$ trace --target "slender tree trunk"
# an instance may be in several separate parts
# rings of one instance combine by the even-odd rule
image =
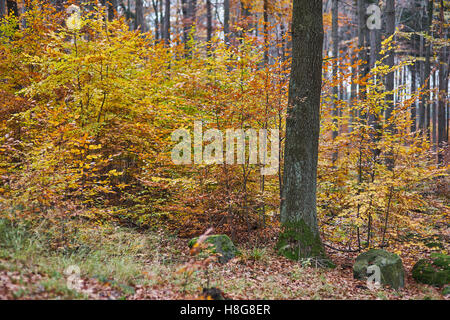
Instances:
[[[416,69],[417,64],[414,62],[411,66],[410,68],[411,72],[411,95],[415,94],[416,90]],[[416,101],[415,99],[411,106],[411,131],[412,133],[416,131]],[[412,42],[411,40],[412,48],[412,53],[415,58],[416,55],[416,48],[415,44],[416,44],[414,35],[412,35]]]
[[[426,39],[426,43],[425,54],[426,56],[425,61],[424,78],[425,84],[425,88],[426,92],[424,96],[425,110],[425,124],[424,129],[426,132],[429,139],[430,137],[430,133],[431,111],[430,89],[431,63],[430,61],[431,57],[431,45],[430,41]],[[434,4],[434,0],[428,0],[427,13],[427,22],[425,31],[427,35],[431,36],[431,30]]]
[[[365,47],[366,45],[366,31],[367,27],[366,10],[366,0],[358,0],[358,45],[360,50],[359,53],[359,58],[362,62],[359,72],[360,77],[364,77],[368,74],[367,56],[367,52]],[[359,100],[364,100],[366,95],[366,89],[364,85],[360,84],[359,87]],[[358,109],[359,117],[361,117],[361,110]]]
[[[395,0],[386,0],[386,37],[390,37],[394,33],[395,29]],[[394,108],[394,97],[391,92],[387,97],[388,106],[386,112],[386,119],[388,120],[392,115]],[[393,91],[394,87],[394,73],[392,72],[387,75],[386,80],[386,91]],[[395,53],[393,49],[388,52],[387,64],[391,69],[394,65],[394,58]]]
[[[160,27],[159,16],[158,1],[156,0],[152,0],[152,4],[155,15],[154,21],[155,27],[155,39],[158,40],[159,40],[160,36]]]
[[[421,98],[419,104],[419,114],[418,129],[420,130],[420,134],[422,134],[424,130],[425,126],[425,105],[424,98]],[[418,65],[419,69],[420,83],[423,84],[425,80],[424,79],[424,65],[423,61],[420,61]],[[424,57],[424,37],[420,35],[419,52],[419,57],[422,58]]]
[[[165,0],[164,7],[164,12],[163,31],[163,38],[166,45],[168,45],[170,42],[170,9],[171,1],[169,0]]]
[[[448,99],[447,93],[448,91],[448,84],[449,68],[444,66],[449,63],[449,62],[446,56],[446,51],[444,45],[440,50],[440,54],[439,58],[440,62],[439,67],[439,95],[438,116],[437,114],[438,122],[438,140],[437,138],[438,145],[441,149],[448,140],[448,136],[446,128],[447,124],[445,110],[446,103]],[[440,0],[440,35],[441,39],[444,39],[444,25],[445,21],[444,14],[444,4],[443,0]],[[441,150],[438,154],[438,163],[440,164],[444,163],[444,152]]]
[[[135,5],[135,22],[134,27],[136,31],[139,28],[141,32],[145,32],[144,27],[143,4],[143,0],[136,0]]]
[[[207,41],[210,45],[210,43],[212,39],[213,28],[212,27],[212,7],[211,0],[206,0],[206,7],[207,25]]]
[[[17,17],[19,15],[18,10],[17,2],[14,0],[8,0],[6,1],[7,5],[7,10],[8,14],[13,15]]]
[[[230,31],[230,0],[224,0],[223,4],[224,8],[224,29],[223,27],[224,33],[225,44],[230,44],[230,37],[229,39]]]
[[[394,110],[394,95],[392,91],[394,90],[394,72],[390,72],[386,77],[386,90],[390,93],[386,96],[387,102],[386,117],[386,121],[390,121],[389,119],[391,118]],[[387,0],[386,3],[385,13],[386,17],[386,38],[394,34],[395,30],[395,0]],[[395,53],[394,48],[388,52],[387,64],[391,69],[394,65],[395,59]],[[388,152],[386,159],[386,163],[389,169],[393,169],[394,165],[394,161],[392,152]],[[389,123],[387,130],[393,135],[394,127],[393,123]]]
[[[2,18],[6,16],[6,0],[0,0],[0,18]]]
[[[111,21],[113,20],[115,16],[115,12],[117,8],[117,0],[107,0],[108,2],[108,20]]]
[[[355,67],[355,62],[356,64],[357,57],[353,57],[355,58],[352,58],[352,77],[350,95],[350,103],[352,106],[352,108],[350,112],[350,123],[349,132],[352,132],[354,123],[355,121],[355,111],[353,107],[354,105],[355,100],[357,97],[357,86],[355,82],[355,78],[357,74],[357,67]],[[352,28],[352,38],[356,39],[357,35],[358,25],[358,0],[354,0],[354,7],[355,9],[353,17],[353,22],[356,27],[357,28]]]
[[[333,60],[332,73],[333,81],[336,81],[338,78],[338,68],[339,46],[339,38],[338,34],[339,30],[339,23],[338,19],[339,9],[339,5],[338,0],[332,0],[332,50]],[[339,126],[338,122],[339,110],[338,102],[339,98],[339,88],[337,84],[332,87],[333,99],[333,105],[332,114],[334,127],[332,133],[332,139],[335,140],[338,136],[339,131],[338,126]],[[333,163],[337,161],[338,157],[338,152],[334,151],[332,157]]]
[[[196,19],[196,7],[197,1],[195,0],[182,0],[181,3],[182,3],[183,23],[183,36],[185,45],[187,45],[189,40],[189,36],[195,23]]]
[[[268,7],[268,0],[264,0],[263,7],[264,13],[263,11],[264,27],[264,61],[266,65],[267,66],[269,62],[269,32],[268,28],[269,24],[268,13],[269,8]]]
[[[433,98],[431,99],[430,100],[432,117],[431,122],[432,120],[432,135],[433,147],[433,151],[437,151],[437,107],[439,99],[439,87],[437,83],[437,71],[432,72],[433,85],[433,89],[435,90],[433,94]],[[437,69],[438,71],[439,67],[439,65]],[[437,94],[436,92],[437,89]]]
[[[295,260],[306,257],[325,258],[325,252],[320,238],[317,219],[316,195],[319,129],[320,121],[320,103],[322,79],[322,61],[323,39],[322,0],[294,0],[293,4],[292,41],[293,45],[291,75],[289,90],[289,107],[286,122],[285,162],[284,169],[283,198],[281,210],[281,221],[284,229],[280,235],[278,244],[279,252],[287,257]]]

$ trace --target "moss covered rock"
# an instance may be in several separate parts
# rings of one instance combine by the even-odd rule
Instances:
[[[445,286],[442,292],[442,294],[445,296],[450,295],[450,286]]]
[[[367,272],[367,268],[372,265],[377,265],[380,269],[381,276],[380,282],[384,285],[388,285],[395,289],[398,289],[404,287],[404,270],[401,258],[397,255],[381,249],[373,249],[361,254],[357,257],[353,267],[354,278],[364,280],[368,278]]]
[[[414,279],[418,282],[432,285],[441,287],[445,285],[450,283],[450,256],[444,254],[436,253],[431,253],[431,259],[422,259],[417,262],[414,266],[412,270],[412,275]]]
[[[226,263],[237,255],[239,251],[229,237],[226,235],[220,234],[222,235],[214,235],[208,236],[205,242],[211,244],[210,249],[204,251],[210,251],[201,253],[208,255],[208,254],[215,253],[219,254],[218,259],[220,263]],[[192,248],[198,240],[198,237],[197,237],[190,240],[188,244],[189,247]]]

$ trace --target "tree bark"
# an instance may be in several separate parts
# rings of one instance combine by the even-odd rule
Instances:
[[[448,141],[448,136],[446,128],[446,114],[445,109],[448,98],[447,94],[448,92],[448,84],[449,68],[444,66],[449,63],[449,62],[446,56],[446,50],[444,45],[440,50],[440,54],[439,58],[440,62],[439,67],[439,93],[438,116],[437,114],[438,122],[438,136],[437,140],[439,148],[442,148]],[[445,21],[444,20],[444,4],[442,0],[440,2],[440,35],[441,39],[444,39],[444,34],[443,30]],[[441,149],[438,153],[438,163],[440,164],[444,163],[444,151]]]
[[[316,191],[320,111],[320,103],[322,79],[322,60],[323,38],[322,0],[293,0],[292,42],[292,63],[289,90],[289,107],[286,122],[286,132],[283,198],[281,209],[281,220],[283,228],[279,238],[278,247],[280,254],[295,260],[308,257],[326,259],[318,228],[316,201]]]
[[[136,31],[139,28],[141,32],[144,32],[144,25],[143,4],[143,0],[136,0],[135,5],[135,24],[134,26]]]
[[[394,89],[394,72],[390,72],[386,77],[386,90],[389,92],[386,96],[387,103],[386,116],[386,121],[390,121],[389,119],[391,118],[393,113],[395,104],[393,91]],[[387,38],[393,35],[395,31],[395,0],[387,0],[386,3],[385,13],[386,17],[386,38]],[[395,58],[395,53],[394,48],[388,52],[388,56],[386,62],[389,68],[391,68],[394,66]],[[394,160],[392,151],[389,151],[386,156],[386,164],[388,168],[392,170],[394,166]],[[394,125],[391,121],[386,130],[392,134],[394,133]]]
[[[153,11],[154,11],[155,16],[154,20],[155,28],[155,40],[159,40],[160,36],[160,23],[159,18],[158,1],[156,0],[152,0]]]
[[[338,37],[339,27],[338,15],[339,13],[339,5],[338,0],[332,0],[332,50],[333,60],[332,73],[333,81],[336,81],[338,78],[338,67],[339,45],[339,35]],[[338,103],[339,97],[339,90],[338,85],[334,85],[332,89],[333,99],[333,107],[332,112],[333,122],[335,127],[332,132],[332,139],[335,140],[338,136],[339,131],[338,128],[338,121],[337,119],[339,115]],[[336,150],[333,154],[332,159],[333,163],[337,161],[338,156],[338,152]]]
[[[2,18],[6,16],[6,0],[0,0],[0,18]]]
[[[386,38],[391,36],[395,31],[395,0],[386,0]],[[391,93],[387,95],[387,101],[386,120],[391,118],[394,108],[394,95]],[[389,93],[394,90],[394,72],[390,72],[386,77],[386,89]],[[387,64],[391,69],[394,65],[395,53],[393,49],[388,52]],[[390,129],[392,130],[392,126]]]
[[[366,44],[366,36],[367,32],[366,31],[367,27],[366,10],[366,0],[358,0],[358,45],[360,50],[359,53],[359,60],[363,61],[360,67],[359,74],[360,78],[364,78],[368,73],[368,66]],[[359,100],[364,100],[366,95],[366,89],[364,85],[360,83],[359,88]],[[361,110],[358,110],[359,118],[361,118]]]
[[[230,30],[230,24],[229,26],[230,20],[230,0],[224,0],[223,7],[224,5],[224,28],[223,26],[224,34],[224,38],[225,42],[227,45],[230,44],[230,40],[229,36]]]
[[[113,20],[115,16],[115,12],[117,8],[117,0],[107,0],[108,2],[108,20],[111,21]]]
[[[163,38],[166,45],[168,45],[170,42],[170,4],[171,4],[170,0],[165,0],[164,7],[164,12],[163,31]]]
[[[426,131],[428,138],[430,138],[431,109],[430,92],[429,93],[430,87],[431,65],[430,58],[431,60],[431,45],[430,41],[426,39],[426,43],[425,54],[426,55],[425,64],[424,74],[425,88],[426,91],[424,96],[425,110],[425,125],[423,129]],[[431,32],[432,20],[433,16],[434,0],[428,0],[427,13],[427,20],[425,32],[430,36]]]
[[[264,61],[266,66],[268,65],[269,61],[269,33],[268,26],[269,28],[268,9],[269,11],[268,4],[268,0],[264,0],[263,5],[263,10],[264,30]]]
[[[410,66],[411,74],[411,95],[415,94],[416,90],[416,64],[415,62]],[[415,99],[411,106],[411,131],[412,133],[416,131],[416,101]],[[411,39],[412,47],[412,53],[413,57],[417,56],[415,51],[416,47],[415,44],[416,44],[414,35],[412,35],[412,41]]]
[[[212,39],[212,31],[213,33],[212,26],[212,7],[211,0],[206,0],[206,7],[207,25],[207,41],[210,45],[210,43]]]
[[[18,9],[17,2],[14,0],[6,0],[7,6],[7,10],[8,14],[13,15],[16,17],[18,17],[19,13],[18,14]]]

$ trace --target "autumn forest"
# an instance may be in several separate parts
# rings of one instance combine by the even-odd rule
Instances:
[[[450,296],[450,225],[449,130],[450,0],[0,0],[0,299],[244,300],[448,300]]]

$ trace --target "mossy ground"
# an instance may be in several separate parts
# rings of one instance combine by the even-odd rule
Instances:
[[[227,297],[234,299],[434,299],[444,299],[440,289],[410,281],[405,289],[398,292],[389,289],[371,290],[364,287],[364,282],[353,279],[352,271],[342,261],[336,269],[321,269],[306,261],[294,261],[281,257],[270,243],[257,248],[240,244],[239,249],[242,254],[224,265],[216,263],[212,264],[206,274],[203,269],[190,274],[180,272],[181,268],[192,259],[185,239],[179,239],[169,234],[155,230],[139,231],[128,227],[86,225],[74,242],[81,249],[53,248],[49,247],[46,239],[42,239],[38,231],[4,224],[0,238],[0,281],[3,285],[0,289],[0,299],[194,299],[200,297],[201,289],[209,282],[210,286],[220,288]],[[67,287],[67,277],[63,271],[70,265],[79,265],[81,273],[82,291],[72,290]],[[338,262],[340,257],[332,256]]]
[[[316,259],[318,265],[328,267],[333,267],[335,266],[327,256],[326,254],[319,234],[313,233],[311,229],[302,219],[297,222],[287,222],[283,224],[281,233],[276,247],[279,253],[289,259],[296,261],[303,259]]]

